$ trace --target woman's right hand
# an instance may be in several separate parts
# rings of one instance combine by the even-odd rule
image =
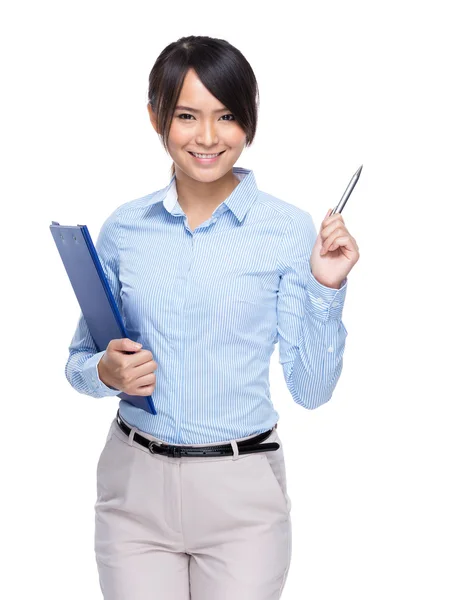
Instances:
[[[156,374],[153,372],[159,367],[153,359],[152,351],[140,349],[142,345],[134,342],[128,338],[119,338],[110,341],[104,354],[98,364],[98,372],[100,380],[107,386],[124,392],[130,395],[143,396],[148,396],[152,394],[154,390],[156,381]]]

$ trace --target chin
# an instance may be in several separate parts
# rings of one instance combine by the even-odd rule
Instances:
[[[215,181],[226,175],[231,169],[233,165],[227,163],[226,165],[205,167],[201,165],[180,165],[179,168],[187,175],[193,179],[198,181],[207,182]]]

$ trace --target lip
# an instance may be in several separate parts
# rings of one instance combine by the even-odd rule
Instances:
[[[198,158],[195,156],[189,151],[188,152],[192,157],[195,160],[202,164],[210,164],[216,162],[225,151],[225,150],[221,152],[220,152],[218,156],[213,158],[204,159]]]

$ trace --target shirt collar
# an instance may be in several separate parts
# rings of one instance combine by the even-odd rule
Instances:
[[[250,208],[256,200],[259,192],[253,171],[242,167],[233,167],[233,173],[240,181],[229,196],[216,208],[213,214],[217,216],[229,208],[241,223]],[[165,208],[168,212],[174,216],[186,216],[178,202],[176,182],[176,176],[174,173],[168,185],[150,198],[149,204],[154,204],[162,201]]]

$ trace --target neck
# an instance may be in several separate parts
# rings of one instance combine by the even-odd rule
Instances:
[[[236,188],[240,181],[231,170],[219,179],[212,182],[200,182],[192,178],[177,169],[175,170],[178,202],[185,213],[190,212],[213,212],[232,192]]]

